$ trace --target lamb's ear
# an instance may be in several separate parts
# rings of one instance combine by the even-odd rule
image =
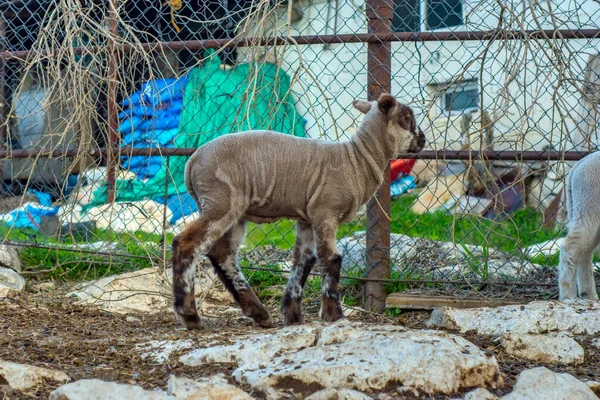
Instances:
[[[356,100],[353,102],[353,106],[358,110],[364,114],[366,114],[369,112],[371,105],[371,103],[367,101],[361,100]]]
[[[378,107],[381,112],[385,115],[388,115],[391,110],[396,107],[397,103],[396,99],[392,96],[388,94],[382,94],[379,98],[378,103]]]

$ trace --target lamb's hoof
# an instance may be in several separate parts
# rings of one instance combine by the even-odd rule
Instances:
[[[194,315],[192,316],[181,316],[181,319],[185,328],[189,330],[200,330],[204,327],[202,322],[198,315]]]
[[[296,301],[284,301],[283,305],[282,305],[281,309],[284,319],[284,325],[287,326],[296,325],[300,325],[304,323],[300,303]]]
[[[266,317],[262,316],[259,318],[255,318],[254,320],[260,327],[268,329],[269,328],[273,328],[274,324],[272,320],[270,315],[267,313]]]
[[[292,315],[285,313],[284,314],[284,325],[286,326],[301,325],[305,323],[301,314],[296,314]]]
[[[334,322],[344,317],[340,301],[334,301],[330,299],[324,299],[322,304],[321,317],[325,322]]]

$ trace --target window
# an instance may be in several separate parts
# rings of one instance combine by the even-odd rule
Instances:
[[[471,111],[479,107],[479,89],[476,81],[466,81],[458,84],[454,84],[449,87],[445,85],[437,91],[441,91],[439,98],[441,113],[447,115],[453,115],[460,114]]]
[[[394,0],[394,14],[392,22],[392,29],[396,32],[418,32],[424,30],[430,30],[451,27],[461,25],[463,22],[462,0]],[[420,16],[426,15],[425,20]]]

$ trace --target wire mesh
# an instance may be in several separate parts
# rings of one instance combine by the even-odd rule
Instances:
[[[169,263],[170,242],[200,211],[184,185],[185,165],[194,149],[223,135],[253,129],[271,129],[291,135],[341,142],[355,135],[362,117],[351,101],[370,98],[387,91],[412,107],[429,143],[419,156],[403,155],[386,170],[390,182],[351,221],[339,227],[337,246],[343,258],[341,283],[349,305],[365,301],[364,282],[371,282],[378,295],[406,291],[534,298],[556,296],[558,255],[565,232],[560,195],[566,173],[584,152],[596,151],[599,68],[598,44],[600,4],[594,1],[511,2],[450,0],[301,0],[127,1],[15,0],[0,3],[0,122],[2,185],[0,208],[4,244],[18,246],[30,272],[66,279],[89,279],[125,271]],[[285,280],[264,278],[264,268],[282,277],[290,270],[295,236],[294,221],[285,220],[270,224],[249,224],[239,263],[255,284],[277,286]],[[223,162],[244,164],[243,155]]]

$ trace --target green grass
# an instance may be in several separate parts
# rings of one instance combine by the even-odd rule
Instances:
[[[415,200],[415,196],[407,195],[401,197],[393,202],[391,208],[392,219],[391,224],[391,232],[413,236],[430,238],[434,240],[476,245],[497,248],[514,254],[520,252],[523,248],[533,244],[560,237],[560,232],[550,229],[542,229],[542,217],[541,212],[529,209],[522,209],[512,214],[503,221],[492,221],[484,218],[473,216],[464,216],[456,218],[443,211],[418,215],[409,210]]]
[[[443,241],[454,241],[460,244],[471,244],[491,248],[497,248],[519,256],[522,249],[532,244],[559,237],[563,233],[553,229],[548,230],[541,227],[542,219],[541,213],[528,209],[518,211],[503,221],[493,221],[473,216],[454,217],[443,211],[419,215],[409,210],[415,200],[415,195],[405,195],[393,200],[391,207],[391,232]],[[118,244],[120,249],[116,252],[142,257],[136,258],[112,257],[54,249],[24,248],[21,254],[24,263],[33,269],[46,272],[43,276],[67,280],[87,279],[152,266],[148,254],[160,257],[161,235],[142,232],[130,234],[113,232],[97,228],[93,233],[91,241],[105,241]],[[283,220],[277,223],[258,225],[248,223],[246,243],[249,249],[267,245],[285,249],[293,248],[295,238],[295,222]],[[69,236],[60,240],[54,237],[46,238],[32,230],[24,229],[9,229],[0,223],[0,235],[10,240],[31,242],[52,246],[68,245],[74,242]],[[285,284],[283,275],[266,271],[247,271],[251,284],[268,294],[272,287]],[[365,229],[365,218],[340,226],[336,236],[340,238]],[[547,266],[558,265],[558,254],[550,257],[538,256],[530,261]],[[358,280],[347,279],[342,282],[343,286],[353,290],[359,289],[363,283]],[[471,263],[477,274],[485,276],[485,267],[473,259]],[[406,284],[394,283],[387,286],[390,291],[400,291],[406,288]],[[404,273],[408,276],[392,276],[398,279],[426,279],[426,276],[416,276],[412,273]],[[309,279],[318,294],[319,279]],[[167,235],[166,240],[169,251],[172,235]]]

